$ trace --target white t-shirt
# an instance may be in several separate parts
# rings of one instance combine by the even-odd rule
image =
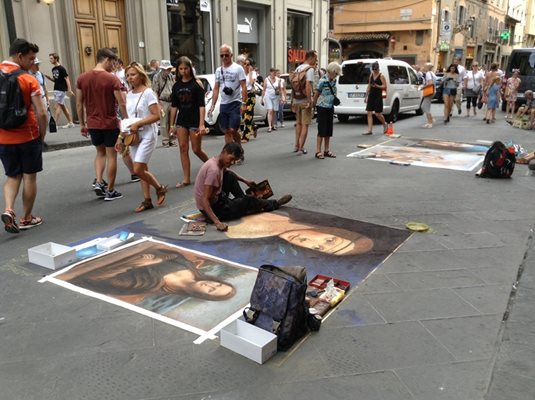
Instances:
[[[276,77],[274,82],[272,82],[270,77],[268,75],[265,80],[266,89],[265,92],[265,96],[270,98],[273,99],[279,96],[280,95],[276,94],[275,89],[279,89],[279,94],[281,89],[281,87],[280,78]]]
[[[295,72],[299,72],[307,68],[309,68],[306,73],[306,80],[311,82],[311,91],[313,92],[315,77],[315,71],[313,67],[306,63],[303,63],[296,68]],[[310,100],[305,98],[306,99],[293,99],[293,102],[296,104],[306,103]]]
[[[134,93],[130,90],[127,94],[126,101],[126,107],[129,118],[145,118],[151,114],[149,108],[152,104],[157,104],[158,100],[156,94],[148,87],[143,93]],[[144,126],[138,133],[143,137],[147,135],[157,135],[157,123],[154,123],[148,126]]]
[[[459,64],[457,67],[459,75],[460,82],[459,83],[459,89],[462,89],[462,82],[463,82],[467,72],[465,67]]]
[[[247,91],[251,91],[253,88],[253,82],[256,81],[257,77],[257,75],[256,71],[252,71],[251,73],[246,76],[246,85]]]
[[[229,104],[237,101],[241,102],[242,98],[240,81],[245,81],[246,79],[245,73],[242,67],[238,64],[233,62],[229,67],[224,67],[222,66],[216,69],[215,79],[220,85],[219,89],[220,99],[220,104]],[[225,87],[231,88],[234,92],[230,95],[227,95],[223,90]]]
[[[480,87],[482,83],[484,80],[484,74],[482,71],[478,71],[475,73],[472,71],[468,71],[465,78],[466,80],[466,88],[471,90],[475,88]]]

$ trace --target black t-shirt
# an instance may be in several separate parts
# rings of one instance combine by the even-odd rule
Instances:
[[[68,90],[67,83],[65,78],[69,76],[66,70],[63,66],[59,65],[58,66],[54,66],[52,69],[52,76],[54,79],[54,90],[67,92],[66,91]]]
[[[205,107],[204,93],[204,89],[198,84],[196,80],[191,80],[187,82],[183,82],[179,80],[173,85],[171,97],[171,106],[178,108],[178,113],[175,124],[178,125],[190,128],[194,128],[199,127],[200,118],[199,107]]]

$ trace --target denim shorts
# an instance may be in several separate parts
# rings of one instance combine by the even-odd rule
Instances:
[[[14,177],[23,174],[33,174],[42,171],[43,162],[42,161],[42,151],[43,147],[41,139],[39,138],[26,143],[18,144],[12,144],[0,145],[0,158],[4,167],[5,175],[9,177]]]
[[[221,104],[220,106],[219,125],[222,130],[231,129],[238,130],[241,120],[241,102],[237,101],[227,104]]]

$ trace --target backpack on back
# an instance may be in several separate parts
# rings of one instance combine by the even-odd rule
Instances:
[[[23,96],[17,77],[26,72],[20,69],[18,69],[10,73],[5,73],[0,70],[0,128],[5,129],[13,129],[23,124],[27,118],[28,111],[24,102]]]
[[[306,272],[304,267],[278,267],[271,265],[262,265],[259,269],[257,278],[251,295],[250,306],[244,310],[244,316],[246,321],[258,327],[277,335],[278,350],[284,351],[290,348],[296,341],[309,332],[309,314],[305,299],[307,287]],[[310,326],[317,331],[319,327]]]
[[[294,100],[295,99],[306,99],[306,81],[307,83],[306,77],[307,71],[313,67],[309,66],[298,72],[296,71],[289,74],[290,85],[291,85]]]
[[[480,177],[497,178],[510,178],[513,173],[516,162],[515,149],[506,147],[501,141],[495,141],[487,152],[484,159],[482,168],[476,175]]]

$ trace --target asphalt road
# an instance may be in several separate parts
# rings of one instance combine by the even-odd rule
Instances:
[[[356,398],[369,400],[432,399],[531,399],[535,398],[534,287],[532,232],[535,215],[532,199],[535,177],[519,164],[511,180],[497,181],[475,178],[473,172],[402,166],[344,157],[360,144],[377,144],[386,140],[377,124],[374,136],[361,136],[366,130],[365,121],[352,119],[346,124],[336,123],[331,148],[338,158],[321,160],[314,159],[316,127],[312,125],[307,143],[308,155],[293,154],[293,121],[286,122],[286,128],[268,134],[263,127],[257,139],[245,145],[247,162],[234,168],[243,176],[258,180],[268,177],[276,194],[293,193],[291,206],[399,228],[409,221],[421,221],[431,226],[429,233],[414,234],[341,304],[324,326],[290,354],[278,355],[262,367],[220,347],[217,340],[198,345],[191,344],[196,336],[151,319],[53,285],[36,283],[49,270],[27,263],[27,248],[46,242],[69,243],[145,218],[169,231],[181,228],[177,217],[193,207],[193,187],[170,190],[166,206],[139,215],[132,212],[142,199],[139,185],[130,183],[128,170],[120,163],[117,186],[125,198],[110,202],[99,201],[91,190],[94,150],[89,146],[48,152],[44,154],[45,171],[38,176],[39,191],[34,212],[45,219],[44,225],[18,235],[0,233],[0,346],[0,399],[12,400],[113,399],[146,400],[211,399],[325,399]],[[457,141],[512,140],[530,150],[535,148],[534,133],[510,128],[500,112],[497,124],[486,125],[478,118],[453,117],[450,124],[437,123],[433,129],[421,129],[424,117],[402,117],[395,126],[395,133],[407,137],[444,139]],[[172,186],[182,178],[177,148],[157,148],[150,166],[161,182]],[[216,155],[224,143],[222,137],[209,137],[202,142],[209,155]],[[439,121],[442,105],[432,106]],[[193,174],[201,163],[192,157]]]

